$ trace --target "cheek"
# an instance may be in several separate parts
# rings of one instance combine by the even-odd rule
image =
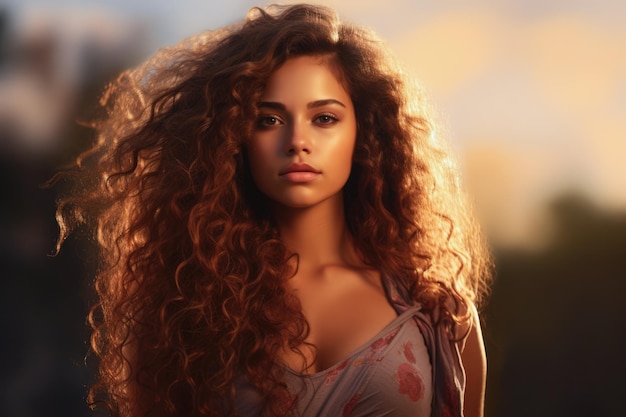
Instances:
[[[353,136],[351,136],[351,140],[347,140],[341,144],[341,148],[337,150],[337,156],[341,158],[341,162],[344,167],[350,172],[352,164],[356,142],[356,138]]]
[[[351,173],[354,149],[354,142],[346,141],[334,148],[328,156],[328,160],[331,161],[332,166],[333,166],[335,181],[342,186],[346,183]]]
[[[351,165],[352,163],[354,151],[354,143],[350,143],[344,145],[339,154],[340,154],[343,162],[347,165]]]

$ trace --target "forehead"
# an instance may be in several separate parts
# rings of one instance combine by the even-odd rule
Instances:
[[[349,95],[337,76],[337,70],[328,57],[318,56],[304,56],[289,59],[270,76],[263,93],[263,100],[279,101],[290,98],[315,99],[337,97],[349,100]]]

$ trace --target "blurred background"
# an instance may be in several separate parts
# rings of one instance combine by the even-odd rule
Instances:
[[[431,2],[403,0],[319,1],[335,8],[345,20],[373,28],[387,43],[402,64],[425,86],[460,161],[466,184],[494,250],[497,272],[492,294],[482,316],[489,363],[486,417],[543,416],[622,416],[626,377],[626,360],[623,353],[626,333],[626,16],[626,2],[619,0],[505,0]],[[251,6],[268,4],[264,1],[136,0],[2,0],[0,6],[0,191],[3,196],[0,211],[1,278],[0,301],[0,416],[89,416],[84,397],[93,373],[92,361],[85,362],[89,334],[84,318],[93,298],[90,286],[93,270],[89,240],[70,239],[59,257],[49,258],[57,230],[54,221],[54,192],[38,188],[53,171],[90,143],[93,134],[75,122],[89,115],[104,85],[119,71],[192,34],[242,19]]]

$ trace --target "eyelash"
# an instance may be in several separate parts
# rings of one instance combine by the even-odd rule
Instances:
[[[274,115],[261,115],[257,121],[257,125],[262,128],[264,127],[266,128],[278,125],[278,124],[282,124],[281,120],[278,116]],[[274,123],[269,123],[271,124],[265,123],[270,119],[274,119]]]
[[[325,125],[329,125],[335,123],[339,120],[334,114],[330,113],[324,113],[317,115],[314,119],[314,120],[318,120],[323,117],[331,119],[327,122],[323,122],[322,124]]]
[[[284,124],[280,117],[276,115],[269,114],[260,116],[257,122],[257,126],[261,128],[269,128],[277,125]],[[323,113],[316,115],[312,120],[322,125],[331,125],[339,121],[338,117],[332,113]],[[321,118],[328,118],[329,120],[325,122],[320,121]],[[273,123],[268,123],[270,119]]]

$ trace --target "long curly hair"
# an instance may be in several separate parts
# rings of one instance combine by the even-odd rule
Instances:
[[[378,38],[368,30],[340,22],[330,9],[305,5],[253,8],[244,22],[220,30],[207,32],[162,50],[142,65],[123,73],[107,87],[101,101],[103,114],[92,123],[98,137],[93,147],[78,158],[74,167],[58,174],[58,178],[69,178],[74,187],[59,202],[57,216],[61,231],[57,249],[77,225],[87,225],[97,239],[100,262],[95,284],[100,300],[91,310],[92,348],[99,358],[99,377],[90,392],[90,401],[106,403],[113,415],[206,416],[233,415],[234,380],[243,374],[261,391],[267,415],[284,415],[280,400],[288,392],[276,360],[281,349],[302,346],[309,332],[298,299],[283,285],[292,273],[287,264],[294,255],[283,246],[263,197],[251,179],[244,149],[258,115],[257,105],[269,76],[289,58],[306,55],[322,56],[332,66],[355,105],[357,135],[351,175],[344,189],[346,220],[354,242],[364,261],[401,285],[428,311],[440,309],[440,321],[450,327],[469,322],[469,308],[484,299],[489,278],[489,254],[460,187],[456,167],[440,137],[420,91],[407,81]]]

